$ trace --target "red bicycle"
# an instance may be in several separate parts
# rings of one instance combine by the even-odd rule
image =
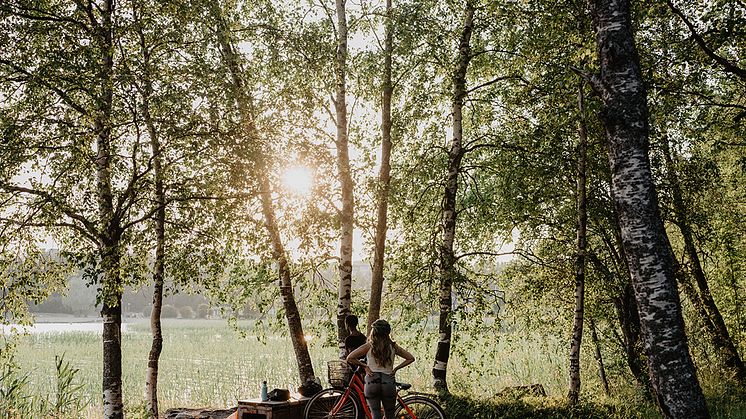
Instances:
[[[356,371],[352,373],[347,363],[341,360],[328,361],[328,377],[332,388],[325,389],[315,395],[307,402],[304,412],[304,419],[346,419],[373,418],[364,397],[364,384],[361,374]],[[422,393],[410,392],[403,396],[397,394],[397,406],[395,412],[395,419],[446,419],[444,412],[437,402],[427,395]],[[411,389],[411,384],[403,383],[396,383],[397,391]]]

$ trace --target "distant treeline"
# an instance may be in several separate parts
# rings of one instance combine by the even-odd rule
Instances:
[[[82,317],[95,317],[100,315],[100,308],[95,307],[96,295],[96,287],[87,285],[81,273],[69,277],[67,291],[62,293],[54,293],[45,300],[39,304],[29,303],[29,310],[33,313],[67,314]],[[163,318],[213,318],[221,316],[220,305],[214,305],[203,295],[172,292],[164,297]],[[152,306],[152,289],[144,286],[136,287],[126,285],[122,298],[122,309],[124,317],[149,317]],[[365,289],[370,286],[371,271],[369,263],[364,261],[354,262],[353,273],[355,280],[355,287]],[[240,318],[257,318],[262,314],[249,307],[245,307],[240,313],[232,313]],[[326,277],[333,276],[332,268],[320,273]]]

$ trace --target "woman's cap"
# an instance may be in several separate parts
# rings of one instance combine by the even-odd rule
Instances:
[[[374,330],[378,333],[383,334],[389,334],[391,330],[391,326],[390,325],[386,320],[382,319],[377,319],[379,320],[374,321],[371,327]]]

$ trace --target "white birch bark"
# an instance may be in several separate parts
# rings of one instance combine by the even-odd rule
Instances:
[[[469,62],[471,58],[470,43],[473,28],[474,6],[468,1],[465,8],[463,29],[460,37],[457,64],[453,74],[453,89],[452,118],[453,136],[449,153],[443,203],[442,220],[443,238],[440,250],[439,334],[432,373],[434,387],[439,391],[447,392],[447,368],[450,355],[452,328],[452,295],[453,281],[457,274],[455,263],[454,245],[457,218],[456,203],[458,188],[458,177],[461,170],[461,161],[464,154],[463,141],[463,105],[467,94],[466,83],[466,75]]]
[[[707,418],[709,414],[689,351],[674,273],[674,260],[659,211],[651,173],[648,151],[649,137],[647,98],[632,32],[629,0],[590,0],[590,7],[594,22],[601,74],[591,80],[603,102],[601,117],[606,132],[612,178],[612,190],[628,265],[633,283],[642,326],[652,385],[660,411],[665,418]]]
[[[339,356],[346,357],[344,341],[348,334],[345,324],[345,318],[350,313],[352,281],[352,250],[353,244],[354,210],[353,184],[350,167],[348,144],[348,118],[346,102],[346,70],[348,30],[345,4],[347,0],[336,0],[337,30],[336,75],[336,93],[334,102],[336,114],[336,134],[337,166],[342,195],[342,207],[340,215],[340,252],[337,321]]]
[[[586,185],[587,132],[584,117],[584,94],[583,90],[585,82],[580,82],[578,96],[580,120],[578,126],[579,142],[577,152],[577,235],[575,286],[575,305],[569,361],[569,379],[568,402],[571,406],[577,405],[581,386],[580,357],[584,318],[584,302],[586,235],[587,216]]]
[[[113,95],[114,48],[113,37],[113,23],[114,5],[113,0],[105,0],[100,5],[101,21],[96,34],[96,41],[101,52],[100,70],[98,76],[100,84],[100,95],[96,99],[96,114],[94,122],[94,131],[97,137],[96,174],[96,186],[99,220],[99,247],[102,290],[103,348],[103,374],[102,379],[104,419],[123,419],[123,409],[121,351],[121,306],[120,247],[121,231],[118,218],[115,213],[111,179],[112,175],[112,147],[111,143]]]

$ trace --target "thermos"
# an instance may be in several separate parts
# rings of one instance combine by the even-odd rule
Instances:
[[[264,402],[268,401],[268,391],[267,382],[265,381],[263,381],[261,387],[261,401]]]

